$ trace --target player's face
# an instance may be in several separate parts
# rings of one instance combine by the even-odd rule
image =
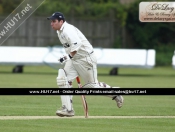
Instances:
[[[58,21],[56,18],[55,20],[51,20],[51,27],[55,30],[60,30],[61,27],[63,23],[63,21]]]

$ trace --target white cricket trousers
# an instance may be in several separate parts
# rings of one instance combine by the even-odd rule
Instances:
[[[64,67],[64,69],[67,75],[68,81],[72,81],[72,83],[74,79],[78,76],[80,76],[86,84],[87,83],[96,83],[98,82],[97,77],[97,61],[96,57],[94,53],[90,54],[88,56],[77,59],[74,59],[74,58],[67,61]]]

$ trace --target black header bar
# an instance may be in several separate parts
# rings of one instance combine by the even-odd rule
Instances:
[[[0,88],[0,95],[175,95],[175,89],[173,88],[128,88],[130,89],[126,88]]]

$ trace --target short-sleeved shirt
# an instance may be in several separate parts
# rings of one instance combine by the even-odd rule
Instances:
[[[58,37],[63,46],[64,47],[67,54],[70,54],[70,52],[77,51],[77,52],[74,56],[73,58],[76,59],[84,57],[93,52],[93,48],[89,41],[87,39],[79,29],[74,26],[70,24],[65,21],[62,26],[60,30],[59,31],[57,30]]]

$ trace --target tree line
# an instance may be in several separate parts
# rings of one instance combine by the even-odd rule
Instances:
[[[65,16],[72,17],[77,17],[85,19],[102,19],[100,18],[107,19],[111,19],[115,22],[119,23],[121,27],[125,26],[133,38],[134,44],[132,47],[121,47],[124,48],[131,48],[148,49],[152,49],[150,48],[156,49],[157,54],[156,59],[158,65],[169,65],[171,62],[172,56],[175,49],[175,24],[171,22],[144,22],[139,22],[139,4],[143,0],[137,0],[130,4],[124,5],[126,4],[121,4],[119,0],[63,0],[65,1],[59,0],[46,0],[37,10],[33,15],[40,16],[48,16],[54,12],[59,11],[64,12]],[[23,0],[0,0],[0,15],[7,15],[11,13]],[[172,0],[156,0],[161,2],[165,1],[169,2]],[[122,38],[118,36],[115,38]],[[116,47],[115,44],[114,42],[114,47]],[[149,2],[149,0],[144,0]]]

